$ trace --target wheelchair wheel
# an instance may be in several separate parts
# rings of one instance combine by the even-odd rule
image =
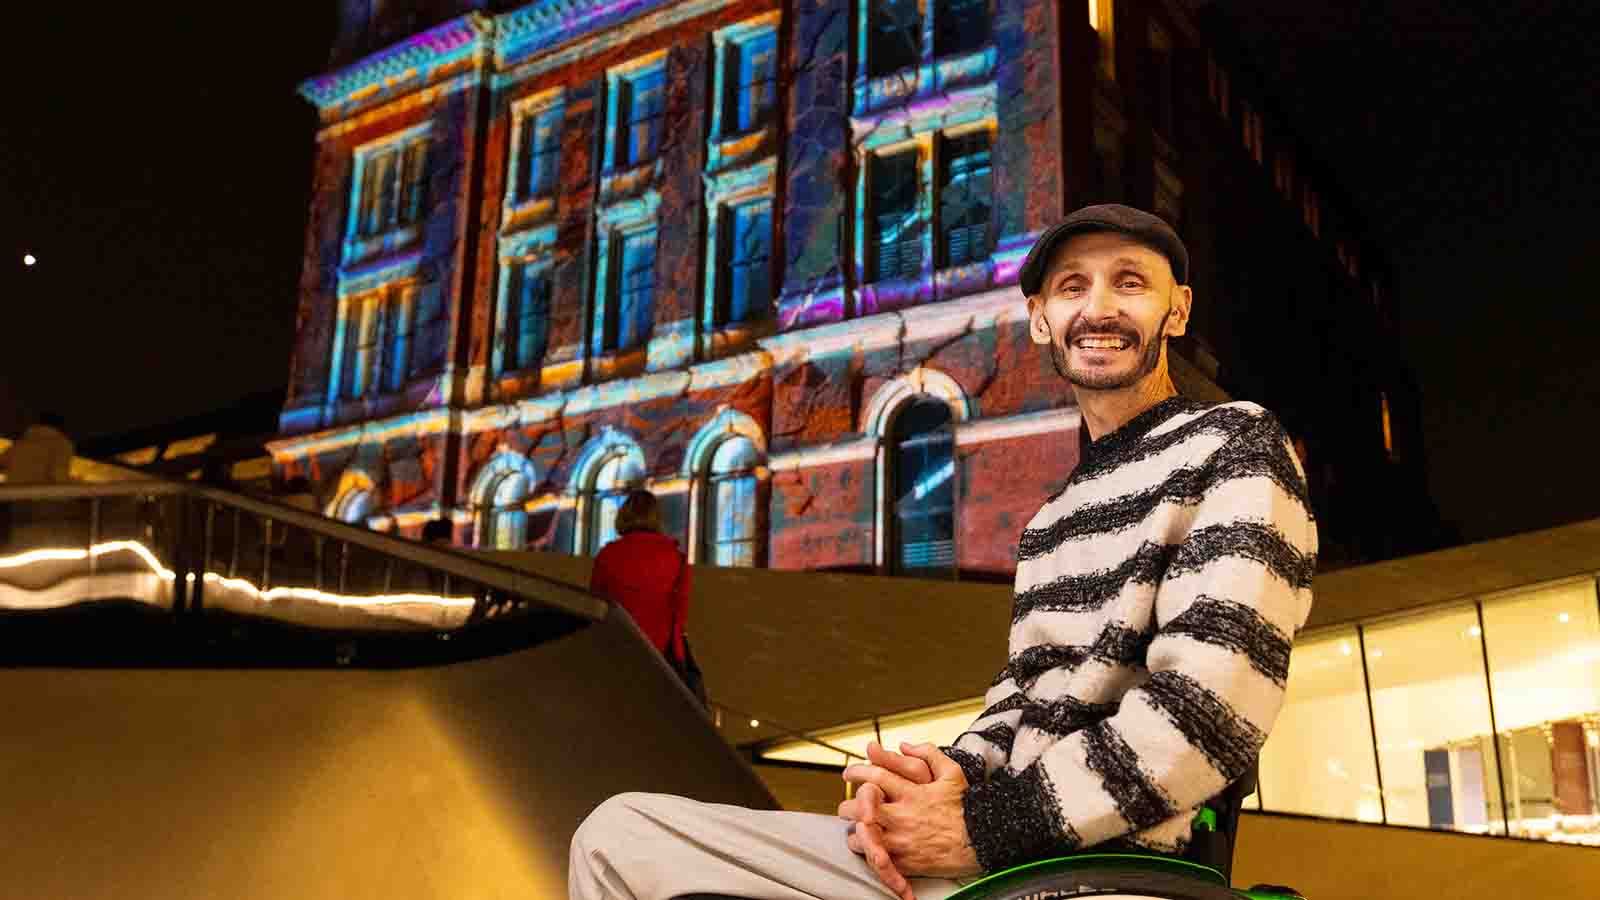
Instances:
[[[1239,900],[1240,895],[1230,889],[1221,873],[1207,867],[1161,857],[1150,857],[1133,854],[1089,854],[1032,863],[992,875],[959,891],[947,900],[1052,900],[1056,898],[1096,897],[1107,900]]]

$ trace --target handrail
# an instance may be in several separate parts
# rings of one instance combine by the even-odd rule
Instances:
[[[609,607],[605,601],[572,586],[490,561],[361,528],[277,502],[201,485],[161,480],[135,482],[73,485],[0,485],[0,503],[36,500],[63,500],[139,496],[185,496],[201,498],[295,526],[328,537],[409,561],[593,621],[603,620]]]

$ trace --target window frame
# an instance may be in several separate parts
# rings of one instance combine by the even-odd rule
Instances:
[[[339,300],[329,372],[328,396],[334,404],[363,401],[402,392],[411,380],[417,308],[423,286],[417,278],[407,277],[366,289],[344,293]]]
[[[525,235],[515,242],[502,241],[499,263],[499,275],[495,305],[490,365],[494,376],[538,371],[550,352],[548,319],[553,302],[556,229],[553,224]],[[520,329],[513,335],[513,318],[520,320],[522,316],[513,316],[514,294],[530,269],[547,281],[545,346],[536,365],[525,365],[513,348],[513,341],[521,341]]]
[[[566,129],[566,87],[555,87],[516,101],[512,107],[502,218],[503,229],[508,230],[548,218],[554,211],[556,197],[560,192],[561,170]],[[535,153],[530,144],[530,127],[535,140],[540,122],[549,116],[556,117],[554,148]],[[544,172],[549,171],[548,182],[541,190],[529,169],[534,157],[553,157],[548,167],[541,166],[539,181],[545,181]],[[525,175],[528,180],[526,192],[523,184]]]
[[[647,335],[638,345],[623,347],[620,343],[621,319],[617,318],[617,340],[608,341],[607,327],[614,316],[619,318],[623,271],[622,251],[629,236],[648,231],[655,235],[653,259],[659,261],[659,194],[651,190],[630,199],[599,208],[596,214],[596,268],[590,313],[587,317],[587,347],[592,358],[609,359],[621,354],[647,349],[649,341]],[[656,295],[659,285],[652,283],[650,328],[655,327]]]
[[[387,135],[354,148],[343,252],[344,263],[365,259],[376,254],[404,248],[420,239],[422,228],[429,216],[430,186],[436,150],[431,121]],[[371,229],[367,225],[372,204],[383,195],[370,196],[371,166],[394,153],[400,166],[395,172],[394,221]],[[407,177],[412,152],[420,147],[422,155],[420,169],[412,180]],[[413,205],[417,208],[408,216],[402,209]]]
[[[971,127],[941,130],[935,138],[934,195],[932,201],[934,240],[934,268],[936,272],[954,268],[978,265],[992,258],[995,247],[994,222],[994,131],[984,124]],[[964,262],[953,262],[950,251],[950,226],[945,220],[945,197],[948,190],[952,164],[955,158],[949,148],[953,143],[982,134],[986,137],[988,161],[985,166],[989,183],[989,191],[984,224],[984,245],[982,254],[972,255]],[[977,227],[969,223],[965,227],[969,229]]]
[[[666,50],[660,50],[635,59],[607,71],[605,170],[609,173],[623,172],[651,165],[659,160],[662,147],[662,127],[667,105]],[[652,152],[634,159],[631,152],[633,94],[637,82],[654,77],[660,77],[661,104],[660,113],[655,117],[655,140]],[[624,114],[628,116],[628,122],[623,121]]]

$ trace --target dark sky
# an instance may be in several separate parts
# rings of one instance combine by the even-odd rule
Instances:
[[[1600,515],[1600,479],[1590,474],[1600,378],[1600,242],[1593,219],[1600,207],[1596,80],[1600,4],[1469,0],[1220,0],[1299,131],[1314,140],[1391,257],[1395,272],[1392,301],[1423,390],[1431,487],[1443,513],[1472,540]],[[0,134],[0,293],[6,312],[0,371],[0,433],[12,432],[21,408],[59,409],[82,438],[203,413],[286,380],[316,117],[294,86],[323,65],[334,27],[333,3],[291,3],[35,4],[26,12],[9,7],[8,104]],[[37,253],[41,265],[25,271],[22,253]]]

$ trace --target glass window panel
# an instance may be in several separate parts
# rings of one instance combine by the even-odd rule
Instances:
[[[517,199],[525,200],[553,192],[559,168],[561,128],[563,113],[559,106],[524,117],[522,125],[521,149],[524,159],[518,176]]]
[[[989,254],[989,228],[992,200],[992,176],[989,132],[985,130],[946,140],[943,147],[944,171],[941,181],[941,221],[943,228],[944,257],[940,266],[959,266],[986,259]]]
[[[1600,794],[1596,786],[1600,716],[1600,620],[1593,581],[1586,580],[1544,588],[1484,603],[1483,617],[1496,717],[1500,732],[1505,794],[1514,835],[1600,844]]]
[[[1382,822],[1366,690],[1357,632],[1353,629],[1296,643],[1293,652],[1285,702],[1260,758],[1260,789],[1268,810],[1376,822]]]
[[[657,67],[628,77],[622,86],[624,131],[623,140],[623,161],[625,165],[635,165],[655,156],[658,148],[660,122],[664,106],[664,68]]]
[[[413,224],[422,220],[427,200],[427,163],[429,144],[426,140],[417,140],[404,149],[404,168],[399,189],[403,195],[398,214],[399,224]]]
[[[1490,738],[1491,720],[1476,609],[1462,606],[1390,624],[1371,626],[1365,630],[1367,659],[1387,820],[1391,824],[1480,832],[1502,832],[1495,754]]]
[[[870,75],[874,77],[888,74],[919,63],[922,51],[922,17],[920,0],[877,0],[870,4],[868,62]]]
[[[754,468],[760,461],[760,452],[752,441],[744,437],[731,437],[721,442],[712,456],[711,469],[712,474],[717,475],[746,471]]]
[[[920,273],[922,261],[922,242],[917,213],[919,154],[913,150],[887,156],[873,156],[870,167],[873,221],[871,235],[875,251],[875,280],[915,277]]]
[[[735,87],[731,112],[731,118],[737,132],[746,132],[767,124],[775,107],[776,95],[775,91],[777,60],[775,32],[763,32],[729,48],[732,58],[730,67]]]
[[[762,201],[729,208],[728,280],[725,306],[718,318],[718,325],[748,321],[763,317],[768,309],[770,298],[771,207],[769,202]]]
[[[651,228],[627,234],[623,237],[622,266],[619,276],[619,301],[614,349],[631,348],[641,343],[653,325],[653,299],[656,232]]]
[[[943,56],[966,53],[976,50],[990,41],[992,18],[989,7],[989,0],[939,0],[935,16],[935,56]]]
[[[398,391],[403,387],[408,376],[416,294],[416,287],[407,287],[387,303],[383,311],[387,320],[384,330],[386,347],[383,363],[384,377],[384,389],[390,392]]]
[[[508,303],[502,337],[506,368],[514,370],[530,369],[540,364],[546,348],[549,312],[550,286],[547,268],[521,264],[513,269],[508,292]]]
[[[893,473],[894,501],[895,570],[900,573],[925,577],[949,576],[954,566],[954,438],[948,427],[952,418],[949,406],[935,399],[916,400],[896,417],[893,433],[896,447]]]

